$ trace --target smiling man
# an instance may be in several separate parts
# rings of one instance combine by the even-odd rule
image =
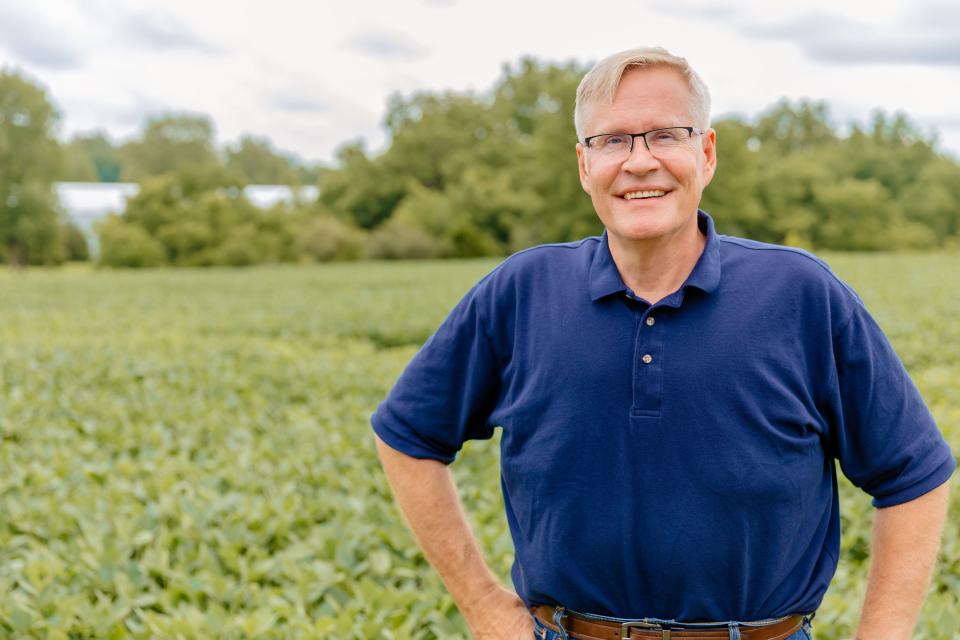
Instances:
[[[539,246],[513,255],[473,288],[416,355],[372,418],[380,456],[395,495],[427,557],[443,578],[476,639],[601,638],[808,639],[812,620],[837,567],[840,526],[835,461],[851,481],[873,496],[877,509],[870,576],[858,638],[909,638],[931,574],[946,513],[947,482],[956,463],[908,374],[856,294],[815,257],[802,251],[718,234],[699,202],[717,167],[717,140],[709,124],[709,93],[685,60],[656,48],[621,52],[598,63],[580,82],[575,117],[580,180],[605,228],[603,235],[565,244]],[[489,438],[501,426],[501,470],[506,516],[516,550],[512,576],[514,590],[501,586],[488,567],[464,517],[448,467],[466,439]]]

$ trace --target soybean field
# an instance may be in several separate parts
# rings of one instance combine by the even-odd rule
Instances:
[[[377,461],[369,417],[410,358],[466,290],[496,265],[495,259],[194,270],[99,271],[84,267],[0,273],[0,638],[244,638],[419,639],[468,637],[461,616],[403,525]],[[825,256],[836,272],[856,289],[890,337],[957,454],[960,450],[960,255],[836,254]],[[873,509],[867,496],[842,480],[843,546],[840,568],[813,625],[817,639],[851,638],[864,590]],[[503,514],[496,439],[468,444],[452,467],[475,530],[494,570],[507,582],[513,549]],[[960,637],[960,488],[955,476],[951,514],[937,571],[915,638],[945,640]]]

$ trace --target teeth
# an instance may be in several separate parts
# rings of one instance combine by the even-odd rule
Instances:
[[[657,197],[665,195],[666,191],[656,190],[650,190],[648,191],[639,191],[626,193],[623,197],[628,200],[633,199],[642,198]]]

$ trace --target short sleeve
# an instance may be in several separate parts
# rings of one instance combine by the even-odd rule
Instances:
[[[874,507],[887,507],[912,500],[932,490],[949,479],[956,465],[950,449],[902,363],[880,328],[858,300],[849,318],[834,338],[835,379],[832,384],[834,413],[831,428],[833,445],[843,473],[856,485],[872,495]]]
[[[374,431],[389,446],[412,457],[435,459],[450,465],[466,440],[491,438],[494,431],[488,420],[496,401],[500,372],[481,317],[482,281],[462,299],[409,363],[384,402],[380,404],[371,419]]]

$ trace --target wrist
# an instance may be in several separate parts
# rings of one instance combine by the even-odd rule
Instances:
[[[477,590],[459,606],[465,618],[470,618],[481,611],[499,608],[512,603],[519,597],[514,593],[507,589],[501,584],[495,580],[487,583]]]

